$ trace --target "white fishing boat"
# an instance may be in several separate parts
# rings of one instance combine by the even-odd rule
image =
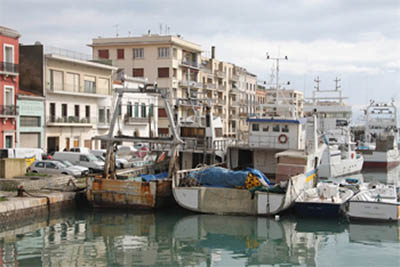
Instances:
[[[335,79],[335,90],[320,90],[320,81],[318,77],[316,80],[316,90],[312,92],[312,97],[308,99],[309,101],[305,103],[304,108],[305,113],[309,116],[317,113],[318,123],[318,130],[324,133],[326,140],[329,145],[328,149],[324,153],[321,164],[318,171],[318,176],[324,178],[341,176],[360,172],[362,168],[364,160],[362,155],[356,152],[356,143],[354,142],[350,132],[350,126],[352,114],[352,108],[344,101],[347,97],[344,97],[339,85],[339,79]]]
[[[390,169],[400,165],[400,153],[398,147],[398,132],[397,113],[397,109],[393,102],[391,103],[380,103],[372,101],[365,111],[366,117],[365,133],[363,142],[360,142],[359,148],[359,152],[361,152],[364,158],[364,168],[381,168]]]
[[[191,173],[202,172],[205,168],[193,169],[184,169],[177,172],[172,182],[173,194],[178,204],[187,209],[203,213],[226,214],[259,215],[273,215],[281,212],[292,206],[301,191],[315,186],[316,170],[320,164],[322,155],[326,147],[321,136],[317,134],[317,121],[315,116],[307,119],[301,117],[301,110],[299,106],[302,102],[302,92],[274,88],[271,94],[276,96],[260,108],[260,113],[248,118],[249,128],[249,138],[247,143],[242,143],[230,146],[227,153],[227,162],[228,169],[242,169],[246,167],[251,167],[268,176],[274,184],[257,191],[234,187],[222,187],[216,183],[212,186],[202,184],[197,181],[189,184],[186,179]],[[294,96],[296,101],[292,101]]]
[[[349,201],[349,205],[347,213],[347,216],[351,219],[373,220],[380,221],[395,221],[400,220],[400,207],[399,196],[395,186],[393,185],[386,185],[378,183],[370,183],[366,189],[363,189],[358,193]]]
[[[347,201],[352,197],[353,197],[354,193],[351,189],[344,187],[340,187],[339,184],[328,181],[317,183],[317,187],[313,188],[307,190],[302,192],[296,200],[294,207],[297,214],[304,216],[327,217],[336,217],[340,215],[344,210],[344,206]]]

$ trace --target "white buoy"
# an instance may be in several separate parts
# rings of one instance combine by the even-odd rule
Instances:
[[[275,215],[275,220],[278,221],[280,220],[280,216],[279,215]]]

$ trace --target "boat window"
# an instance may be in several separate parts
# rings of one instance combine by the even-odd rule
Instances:
[[[278,124],[276,125],[274,125],[272,129],[274,133],[275,132],[279,132],[280,130],[280,125]]]
[[[252,124],[252,131],[259,131],[259,124]]]
[[[269,126],[264,126],[263,128],[263,132],[268,132],[269,130]]]
[[[284,125],[281,130],[283,132],[284,132],[288,133],[289,131],[288,125]]]

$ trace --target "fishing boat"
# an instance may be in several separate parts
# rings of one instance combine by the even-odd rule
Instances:
[[[242,170],[249,166],[272,180],[270,186],[265,186],[260,190],[236,185],[232,186],[220,185],[216,180],[212,185],[204,184],[195,179],[188,182],[188,178],[193,178],[194,174],[205,171],[208,167],[203,167],[192,169],[183,169],[176,172],[172,182],[172,188],[175,200],[181,206],[190,210],[203,213],[253,215],[272,215],[277,214],[291,207],[301,191],[315,186],[316,171],[320,163],[323,151],[327,148],[321,137],[317,132],[317,121],[315,116],[307,119],[302,117],[300,105],[302,93],[294,90],[284,90],[274,87],[269,93],[276,96],[270,100],[259,109],[259,113],[248,117],[249,130],[247,143],[242,142],[228,147],[226,164],[228,170]],[[245,180],[252,178],[249,173],[254,173],[250,169],[244,175]],[[259,185],[262,186],[262,179],[258,179]],[[294,96],[296,101],[292,101]]]
[[[353,140],[350,130],[350,126],[352,114],[352,107],[345,102],[345,98],[339,84],[341,79],[335,78],[335,89],[331,90],[322,90],[320,87],[321,80],[318,78],[314,80],[316,84],[315,89],[312,94],[312,97],[307,99],[307,101],[304,105],[304,110],[307,116],[317,115],[318,121],[318,130],[324,133],[326,141],[329,145],[327,150],[325,150],[318,172],[318,176],[322,178],[335,177],[347,175],[360,172],[362,168],[364,160],[363,156],[356,151],[356,144]]]
[[[168,100],[168,91],[146,83],[143,87],[136,89],[125,87],[116,89],[117,97],[114,111],[108,135],[95,137],[95,139],[101,140],[107,143],[107,148],[104,173],[101,177],[93,176],[87,178],[87,186],[86,195],[88,200],[94,207],[103,208],[153,209],[163,207],[174,203],[171,190],[171,179],[177,158],[177,146],[182,143],[177,133],[170,106]],[[116,123],[118,115],[118,107],[120,107],[122,98],[125,93],[139,93],[160,94],[164,104],[172,130],[173,138],[151,137],[140,137],[124,136],[119,134],[114,136],[114,127]],[[146,143],[153,147],[161,146],[168,152],[160,152],[156,159],[153,163],[131,169],[122,173],[117,173],[113,163],[115,159],[114,151],[116,151],[116,145],[123,142],[133,142]],[[122,79],[123,82],[129,78],[124,75]]]
[[[398,192],[394,185],[388,185],[377,183],[369,183],[366,189],[361,190],[354,197],[350,199],[347,214],[350,220],[363,220],[386,221],[396,221],[400,220],[400,204]]]
[[[358,151],[363,154],[364,160],[363,168],[379,168],[390,169],[400,165],[400,153],[398,147],[398,132],[397,113],[397,109],[393,101],[390,103],[382,103],[371,101],[370,105],[365,109],[366,118],[365,133],[363,142],[360,142]]]
[[[344,206],[347,201],[355,194],[351,189],[344,187],[340,187],[339,184],[328,181],[317,183],[317,187],[313,188],[307,190],[302,192],[296,200],[294,207],[297,214],[304,216],[327,217],[336,217],[340,215],[344,210]]]

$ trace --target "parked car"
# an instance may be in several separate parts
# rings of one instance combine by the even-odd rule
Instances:
[[[39,160],[41,161],[36,161],[29,166],[27,170],[29,172],[37,173],[52,174],[58,174],[71,175],[75,177],[79,177],[81,175],[81,171],[77,170],[77,169],[65,166],[65,165],[58,161],[48,160]]]
[[[125,159],[118,156],[116,156],[116,160],[115,164],[117,168],[127,168],[131,166],[129,162]],[[106,150],[92,150],[91,153],[97,157],[99,159],[105,162]]]
[[[72,163],[67,160],[55,160],[61,162],[63,164],[68,167],[78,170],[81,172],[81,176],[87,176],[89,173],[89,169],[86,167],[77,165],[73,165]]]
[[[53,157],[56,160],[66,160],[70,161],[73,165],[78,165],[86,167],[89,169],[89,172],[103,172],[104,170],[104,162],[101,161],[97,159],[94,155],[90,153],[72,152],[56,152]]]

